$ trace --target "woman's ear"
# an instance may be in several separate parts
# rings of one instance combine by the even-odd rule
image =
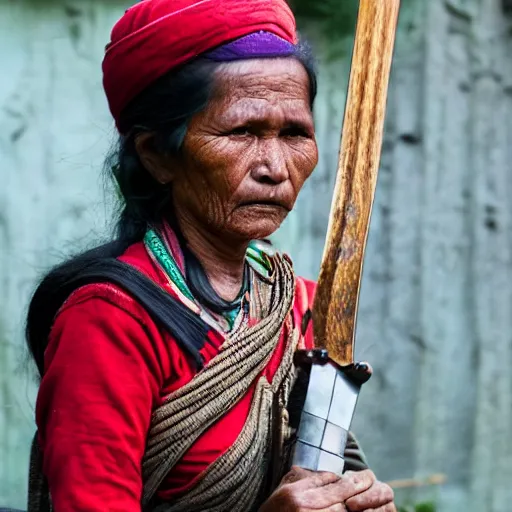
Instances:
[[[154,134],[149,132],[143,132],[135,136],[135,147],[142,164],[145,168],[152,176],[156,181],[163,185],[170,183],[173,179],[173,166],[171,162],[172,157],[161,153],[156,150],[154,142]]]

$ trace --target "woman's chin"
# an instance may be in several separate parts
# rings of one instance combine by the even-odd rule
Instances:
[[[277,231],[284,220],[286,216],[278,218],[271,216],[267,217],[235,224],[230,227],[229,232],[236,237],[242,240],[247,241],[267,238]]]
[[[289,212],[286,208],[278,205],[263,205],[251,205],[246,207],[240,208],[237,215],[232,219],[235,225],[240,229],[249,231],[255,234],[258,233],[262,236],[252,238],[259,238],[268,236],[277,230],[286,218]]]

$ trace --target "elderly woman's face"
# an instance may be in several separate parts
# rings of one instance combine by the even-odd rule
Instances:
[[[310,104],[309,78],[303,66],[294,59],[244,61],[224,65],[217,74],[215,91],[207,109],[193,117],[184,141],[182,166],[173,177],[173,200],[176,208],[208,229],[227,236],[248,240],[266,237],[276,230],[293,207],[300,189],[317,164],[318,153]]]

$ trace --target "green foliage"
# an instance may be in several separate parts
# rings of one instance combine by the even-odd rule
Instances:
[[[398,512],[436,512],[436,507],[434,503],[429,502],[425,502],[423,503],[419,503],[419,504],[401,507],[398,508]]]
[[[358,0],[291,0],[292,6],[298,21],[299,26],[314,23],[319,26],[320,30],[324,34],[332,41],[338,41],[350,35],[354,35],[359,2]]]
[[[318,28],[318,32],[323,35],[333,47],[333,52],[340,51],[345,52],[346,48],[342,44],[347,38],[354,37],[360,0],[288,0],[296,16],[299,28],[306,27],[314,25]],[[414,0],[402,0],[401,5],[401,9],[403,12],[404,6],[413,4]]]

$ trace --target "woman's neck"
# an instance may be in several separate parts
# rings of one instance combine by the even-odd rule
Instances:
[[[190,250],[200,262],[215,292],[224,300],[231,301],[237,297],[243,284],[245,259],[247,248],[250,242],[246,241],[226,240],[200,226],[192,219],[178,215],[178,224]]]

